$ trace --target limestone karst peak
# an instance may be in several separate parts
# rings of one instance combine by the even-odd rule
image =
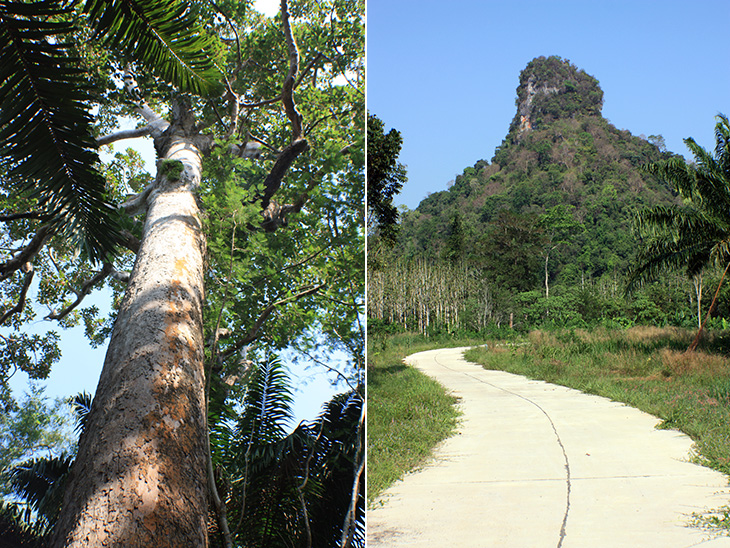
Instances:
[[[592,116],[600,115],[603,102],[603,93],[596,79],[566,60],[556,56],[545,57],[541,56],[532,60],[521,73],[516,102],[517,112],[509,130],[520,135],[545,123],[562,118],[574,118],[579,115]]]

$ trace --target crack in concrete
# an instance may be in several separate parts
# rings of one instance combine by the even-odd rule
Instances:
[[[478,382],[512,395],[517,397],[531,404],[540,410],[547,419],[551,426],[563,455],[565,463],[566,479],[566,507],[560,530],[557,548],[561,548],[567,533],[567,523],[570,509],[571,485],[571,472],[569,459],[564,445],[555,425],[552,419],[545,409],[537,403],[522,395],[503,388],[481,379],[470,373],[456,370],[446,365],[438,360],[438,355],[434,355],[434,361],[442,367],[471,378]]]

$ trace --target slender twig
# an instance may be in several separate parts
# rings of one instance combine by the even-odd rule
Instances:
[[[694,352],[699,344],[702,335],[704,330],[705,325],[711,314],[715,306],[722,285],[724,280],[727,273],[730,268],[730,263],[728,263],[722,275],[710,306],[704,319],[699,329],[695,338],[688,348],[686,352]]]
[[[282,98],[281,94],[271,99],[264,100],[254,103],[241,103],[239,104],[241,108],[251,109],[279,102]]]
[[[237,48],[237,56],[238,66],[236,70],[240,70],[241,66],[243,65],[241,53],[241,49],[239,35],[235,27],[226,12],[221,9],[221,7],[215,2],[213,1],[211,2],[214,7],[224,18],[234,34]]]
[[[206,392],[205,396],[206,404],[206,423],[207,457],[207,467],[209,488],[223,537],[225,548],[232,548],[232,537],[228,523],[226,506],[221,500],[215,481],[214,471],[212,461],[212,452],[210,442],[210,431],[208,419],[209,409],[212,368],[217,359],[218,353],[218,343],[222,318],[228,298],[228,295],[226,291],[218,314],[212,347],[211,357],[206,372]],[[233,272],[234,260],[236,225],[235,219],[231,239],[231,247],[230,251],[231,257],[228,276],[228,285],[229,287]]]
[[[298,300],[306,296],[314,294],[326,286],[326,282],[316,285],[307,287],[298,293],[272,303],[263,310],[253,325],[243,337],[230,347],[220,354],[221,358],[225,360],[245,346],[258,338],[259,331],[266,320],[276,308],[284,304]]]
[[[355,390],[355,387],[351,384],[349,379],[341,372],[337,369],[320,360],[314,356],[306,350],[301,348],[297,348],[297,350],[307,356],[311,360],[321,366],[326,368],[330,372],[334,373],[344,381],[351,390]]]
[[[355,460],[354,462],[355,466],[352,492],[349,508],[343,526],[343,531],[341,541],[341,548],[350,548],[355,531],[357,504],[359,497],[360,485],[360,481],[365,468],[365,460],[363,452],[363,436],[365,424],[365,406],[363,401],[361,409],[361,413],[357,429],[357,446]]]
[[[307,541],[306,548],[312,548],[312,538],[311,527],[309,521],[308,513],[304,496],[304,490],[308,482],[310,465],[316,448],[322,435],[324,427],[324,421],[322,421],[316,438],[312,444],[311,448],[305,462],[303,477],[302,483],[297,487],[298,495],[302,509]]]

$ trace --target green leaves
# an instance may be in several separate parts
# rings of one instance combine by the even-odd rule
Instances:
[[[726,116],[718,116],[716,127],[717,146],[714,155],[701,147],[691,138],[684,141],[695,156],[695,163],[688,164],[681,158],[650,164],[643,169],[673,184],[686,203],[685,207],[656,207],[642,211],[636,221],[637,232],[645,241],[630,275],[629,287],[654,276],[665,267],[684,268],[689,276],[696,275],[712,261],[725,265],[730,258],[730,222],[727,213],[730,208],[730,160],[729,148],[730,124]]]
[[[143,63],[161,78],[172,83],[182,91],[203,95],[211,94],[221,89],[221,75],[212,58],[212,39],[206,35],[195,12],[186,4],[178,0],[161,2],[157,0],[87,0],[84,10],[88,13],[96,31],[96,36],[103,39],[108,48],[117,49]]]
[[[20,190],[37,200],[41,210],[52,215],[53,231],[72,241],[86,240],[90,257],[98,261],[115,246],[111,236],[116,233],[117,226],[112,214],[113,207],[105,201],[105,180],[94,166],[98,161],[88,108],[90,96],[83,71],[78,68],[79,60],[71,55],[71,46],[63,40],[74,30],[70,23],[57,20],[65,11],[60,1],[30,3],[0,2],[0,161]]]

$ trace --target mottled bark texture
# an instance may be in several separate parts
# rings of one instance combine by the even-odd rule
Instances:
[[[189,120],[177,113],[177,119],[156,143],[163,160],[158,163],[157,182],[147,198],[148,209],[141,246],[113,332],[87,428],[81,438],[79,452],[70,477],[61,515],[51,546],[56,547],[194,548],[207,546],[206,524],[207,504],[202,314],[205,242],[195,192],[201,178],[201,154]]]

